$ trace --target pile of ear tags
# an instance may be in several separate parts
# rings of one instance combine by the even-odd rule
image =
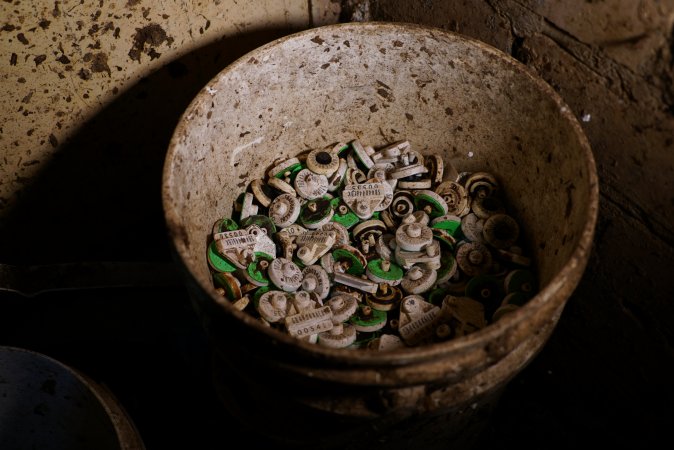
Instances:
[[[284,331],[296,338],[328,347],[386,350],[447,340],[474,332],[526,303],[538,290],[530,259],[523,254],[518,222],[507,214],[496,177],[486,172],[460,173],[437,154],[425,156],[412,149],[409,141],[399,141],[376,150],[355,139],[276,162],[263,179],[254,179],[236,201],[232,216],[216,220],[206,254],[220,302],[232,302],[235,307],[255,315],[264,324]]]

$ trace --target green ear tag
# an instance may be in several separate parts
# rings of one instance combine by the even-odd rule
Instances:
[[[431,228],[438,229],[442,229],[447,231],[451,236],[456,237],[459,231],[461,224],[460,218],[453,219],[449,219],[441,220],[449,216],[442,216],[431,221]]]
[[[213,228],[213,235],[221,232],[229,231],[233,231],[239,229],[238,225],[235,221],[230,218],[225,218],[218,220],[215,224]]]
[[[333,258],[335,262],[340,262],[345,261],[349,263],[349,267],[346,271],[347,274],[359,276],[363,274],[365,270],[365,268],[360,260],[357,256],[345,249],[337,249],[332,252]]]
[[[214,282],[214,286],[223,288],[228,299],[234,301],[241,298],[241,288],[240,283],[237,278],[230,274],[225,272],[221,273],[214,273],[212,277]]]
[[[349,320],[356,330],[362,332],[371,332],[376,331],[384,327],[387,321],[387,313],[384,311],[377,310],[368,306],[360,304],[357,312]]]
[[[253,296],[253,303],[255,308],[257,309],[259,304],[260,299],[263,294],[273,289],[269,286],[262,286],[264,287],[259,287],[255,292]]]
[[[276,227],[271,218],[265,215],[253,215],[244,219],[241,223],[241,228],[245,229],[249,226],[254,224],[258,226],[267,230],[267,236],[272,237],[275,232],[277,231]]]
[[[466,296],[481,302],[485,307],[485,314],[489,317],[502,301],[504,294],[501,280],[495,277],[487,275],[477,275],[470,279],[466,286]]]
[[[271,258],[267,259],[263,256],[269,256],[258,252],[256,255],[256,260],[248,265],[246,271],[247,279],[252,283],[258,286],[268,286],[270,281],[266,275],[263,266],[268,265]]]
[[[512,271],[506,275],[504,282],[506,293],[520,292],[528,298],[530,298],[534,296],[537,290],[535,277],[531,271],[524,269],[518,269]]]
[[[445,288],[438,288],[433,290],[432,290],[428,296],[428,302],[432,304],[437,306],[441,306],[444,299],[448,294],[448,290]]]
[[[331,220],[342,225],[348,229],[359,223],[360,220],[356,214],[345,204],[344,204],[340,198],[337,197],[331,200],[331,204],[334,214]]]
[[[378,283],[389,283],[398,281],[402,279],[404,274],[401,267],[389,261],[386,261],[382,259],[374,259],[368,262],[366,272],[369,279]]]
[[[214,270],[218,272],[234,272],[236,269],[236,267],[218,253],[215,245],[215,241],[212,241],[208,248],[207,256],[210,267]]]

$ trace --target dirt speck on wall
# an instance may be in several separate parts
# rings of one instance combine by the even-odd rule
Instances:
[[[245,51],[287,33],[310,26],[310,9],[307,0],[261,0],[250,2],[223,0],[212,2],[161,2],[154,0],[124,0],[120,2],[85,2],[70,5],[60,1],[40,0],[35,2],[0,2],[0,59],[0,82],[4,107],[0,115],[0,227],[4,261],[37,258],[58,261],[69,256],[66,244],[42,250],[29,251],[31,239],[17,222],[29,222],[41,214],[71,215],[70,220],[63,219],[63,232],[76,236],[77,223],[86,227],[88,208],[92,219],[106,201],[126,205],[125,218],[145,222],[160,182],[159,172],[168,139],[180,113],[194,93],[230,60]],[[314,1],[312,7],[326,22],[334,15],[334,2]],[[37,196],[59,194],[64,197],[50,202],[36,201]],[[26,160],[37,161],[30,165],[23,165]],[[127,181],[113,188],[122,178]]]
[[[152,57],[154,51],[156,52],[155,48],[165,43],[169,48],[174,40],[172,37],[168,36],[163,28],[158,24],[154,23],[141,28],[137,28],[133,38],[133,45],[128,54],[131,59],[140,62],[141,53],[146,53]]]

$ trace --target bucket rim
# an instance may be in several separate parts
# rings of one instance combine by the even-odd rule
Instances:
[[[588,174],[588,199],[583,215],[586,220],[573,251],[562,267],[540,291],[524,305],[482,329],[468,335],[436,343],[381,352],[365,351],[358,349],[334,349],[302,341],[280,331],[266,327],[252,316],[229,305],[222,305],[221,311],[232,316],[270,338],[270,344],[294,350],[303,356],[356,366],[396,366],[412,364],[449,357],[455,353],[484,346],[486,342],[505,334],[525,321],[544,305],[553,302],[564,305],[579,283],[587,265],[596,227],[599,205],[599,182],[594,158],[589,141],[581,125],[569,106],[557,92],[531,69],[510,55],[487,43],[460,33],[446,30],[433,26],[404,22],[375,21],[339,23],[310,28],[281,37],[248,52],[229,64],[214,76],[195,97],[180,118],[170,141],[165,159],[162,177],[162,205],[171,244],[178,263],[191,283],[195,283],[215,304],[217,296],[214,287],[196,276],[194,267],[185,262],[190,260],[185,243],[186,233],[179,217],[173,208],[174,200],[171,189],[173,163],[179,148],[182,136],[187,134],[192,115],[209,96],[208,88],[226,73],[233,72],[252,57],[262,54],[289,41],[306,39],[323,33],[346,32],[360,33],[385,30],[393,35],[407,34],[422,35],[432,38],[440,36],[490,55],[502,64],[528,79],[532,86],[554,102],[562,119],[570,125],[582,151],[579,155]]]

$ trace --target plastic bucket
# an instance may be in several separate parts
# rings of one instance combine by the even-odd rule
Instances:
[[[145,450],[144,444],[133,423],[115,397],[105,388],[78,371],[46,355],[23,349],[11,347],[0,347],[0,439],[0,448],[6,449],[83,450],[88,449],[111,450]]]
[[[296,446],[374,447],[385,439],[387,448],[404,448],[408,441],[459,445],[467,440],[470,428],[493,405],[503,387],[529,363],[546,342],[585,269],[594,232],[598,205],[597,177],[591,149],[576,118],[552,88],[515,59],[483,43],[448,31],[402,23],[349,23],[316,28],[279,39],[249,53],[220,72],[195,98],[176,127],[164,165],[163,202],[168,231],[195,307],[216,348],[217,384],[228,407],[260,436],[269,436]],[[262,177],[275,159],[355,137],[375,147],[402,139],[410,140],[413,148],[424,153],[440,152],[461,171],[489,170],[503,182],[506,200],[524,226],[542,289],[527,305],[477,333],[439,344],[380,353],[314,346],[263,326],[249,314],[218,304],[205,254],[208,236],[215,219],[228,215],[237,196],[252,179]]]

